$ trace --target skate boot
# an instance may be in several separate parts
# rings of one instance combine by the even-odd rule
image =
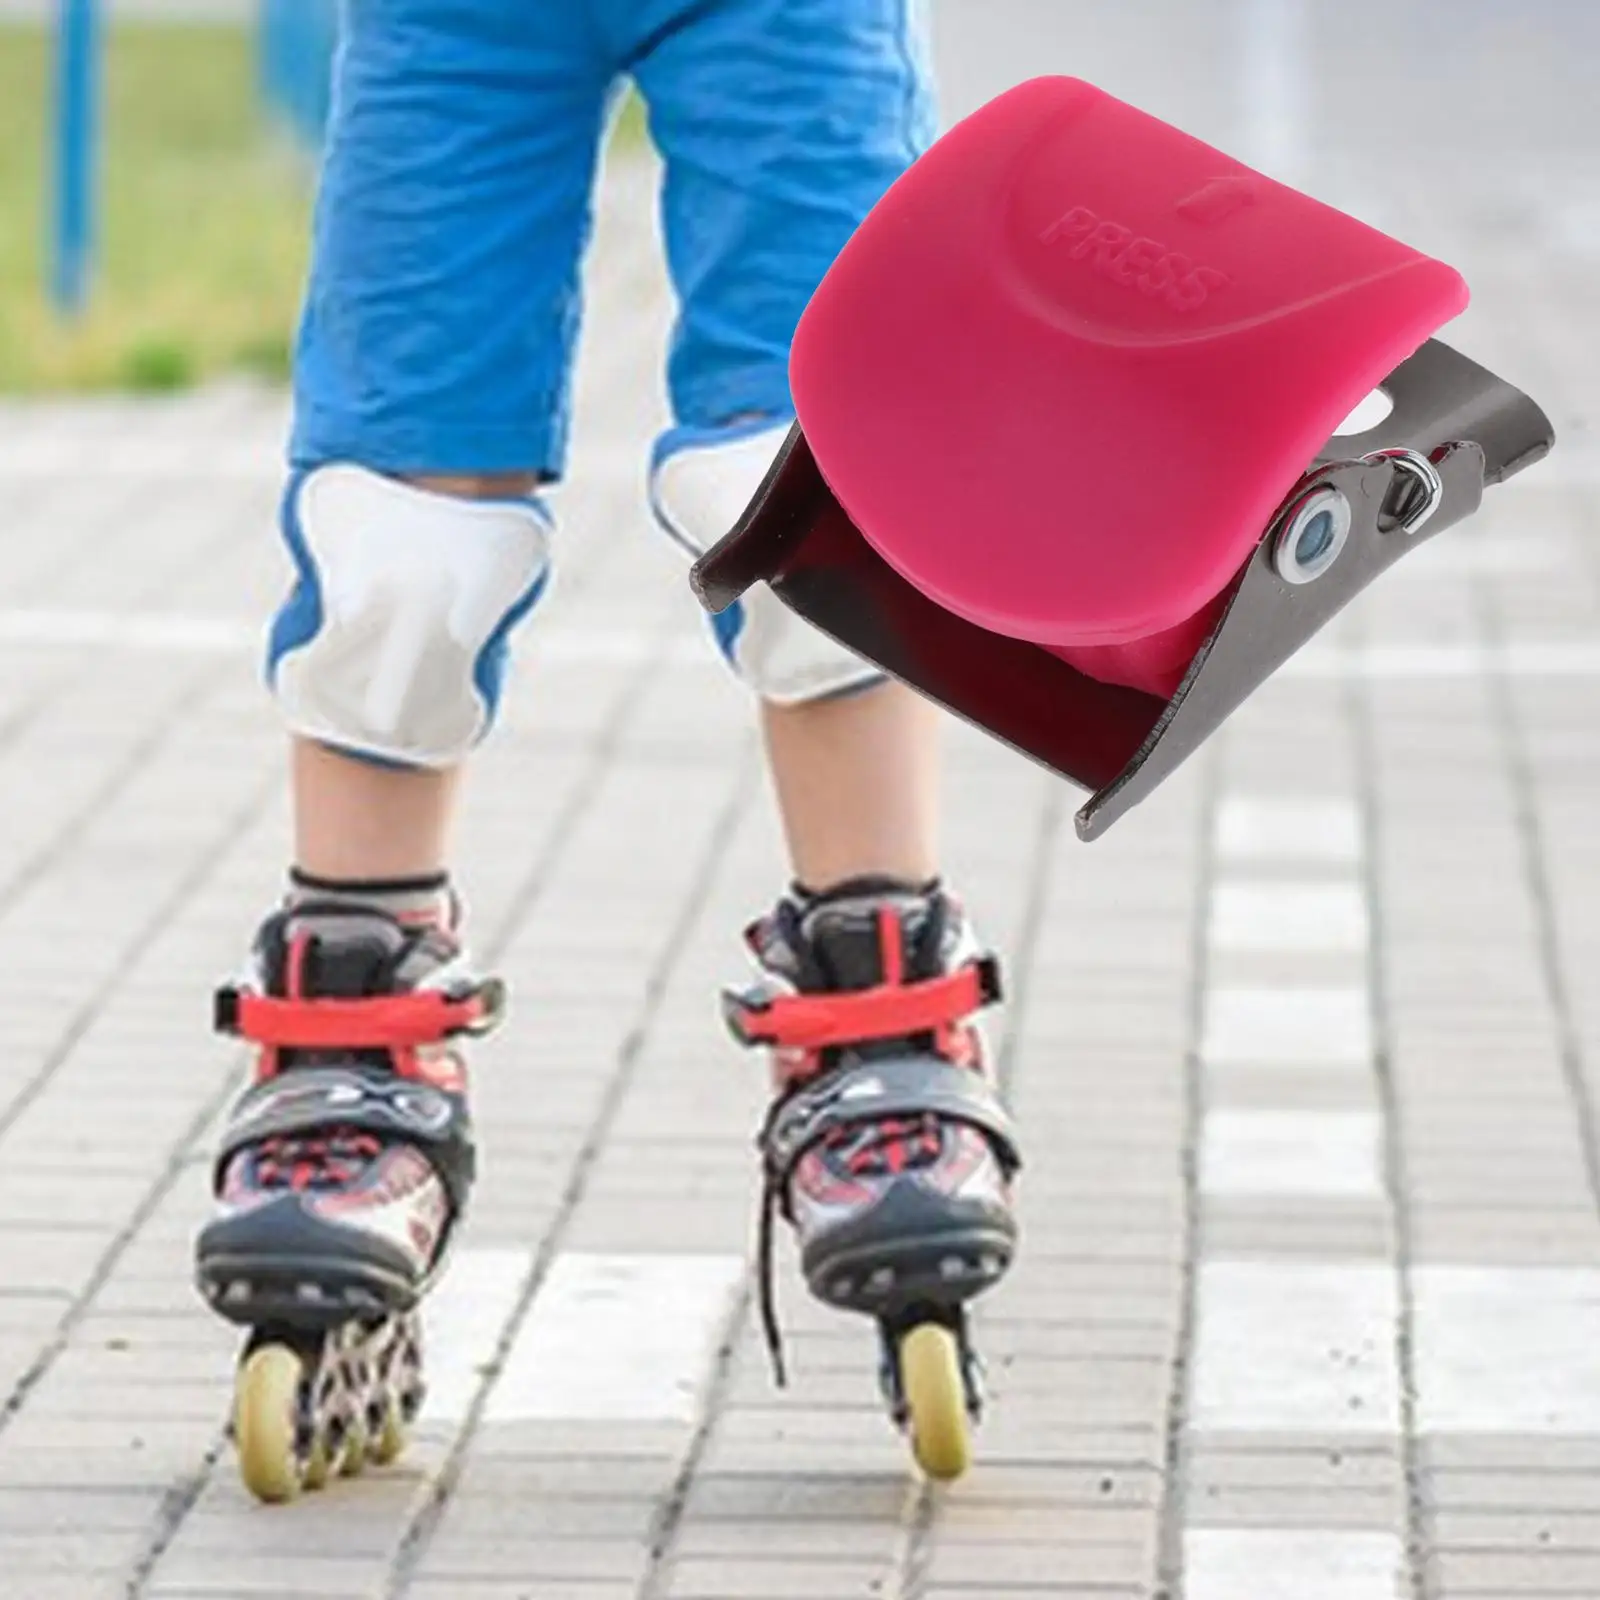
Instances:
[[[440,1267],[466,1204],[475,1168],[460,1037],[489,1031],[503,1013],[503,987],[468,974],[454,933],[431,922],[414,926],[372,908],[332,900],[302,903],[269,916],[257,936],[249,975],[216,995],[216,1028],[259,1046],[254,1081],[232,1109],[214,1169],[218,1211],[197,1239],[197,1286],[215,1311],[248,1330],[237,1377],[233,1427],[243,1481],[256,1497],[275,1502],[398,1455],[423,1396],[418,1302]]]
[[[1000,997],[997,962],[974,945],[958,904],[937,886],[921,892],[889,881],[862,879],[815,898],[787,897],[746,935],[765,978],[753,990],[725,995],[725,1015],[736,1039],[771,1048],[776,1097],[760,1137],[765,1179],[759,1244],[762,1318],[779,1381],[783,1381],[781,1341],[772,1291],[773,1219],[778,1212],[794,1225],[806,1284],[824,1303],[873,1316],[880,1331],[882,1389],[893,1420],[909,1434],[916,1462],[933,1478],[956,1478],[970,1461],[969,1424],[981,1411],[980,1368],[969,1336],[965,1302],[998,1282],[1010,1264],[1018,1235],[1010,1191],[1020,1160],[1009,1119],[996,1094],[973,1013]]]

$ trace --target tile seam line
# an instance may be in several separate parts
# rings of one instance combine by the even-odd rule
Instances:
[[[1371,684],[1354,678],[1346,683],[1341,700],[1342,716],[1354,739],[1363,848],[1361,875],[1369,927],[1369,941],[1364,963],[1373,1046],[1373,1071],[1381,1121],[1381,1166],[1394,1242],[1393,1270],[1396,1290],[1396,1316],[1392,1346],[1398,1388],[1400,1437],[1398,1441],[1405,1505],[1403,1537],[1406,1588],[1411,1600],[1430,1600],[1430,1515],[1424,1487],[1417,1422],[1418,1414],[1412,1224],[1406,1186],[1408,1175],[1403,1139],[1403,1127],[1390,1038],[1389,994],[1384,965],[1386,922],[1380,870],[1384,832],[1378,784]]]
[[[1541,975],[1559,1036],[1564,1084],[1575,1115],[1592,1210],[1600,1217],[1600,1137],[1597,1133],[1595,1099],[1585,1076],[1583,1050],[1573,1019],[1571,997],[1563,970],[1562,950],[1536,781],[1525,734],[1503,670],[1487,675],[1495,729],[1511,779],[1515,826],[1526,880],[1535,911]],[[1502,631],[1498,611],[1480,582],[1471,587],[1472,607],[1485,634],[1494,642]]]
[[[1195,889],[1190,922],[1190,992],[1186,1020],[1187,1039],[1183,1062],[1183,1142],[1180,1154],[1183,1182],[1182,1275],[1172,1371],[1167,1397],[1162,1497],[1157,1532],[1158,1586],[1154,1600],[1182,1600],[1185,1589],[1184,1548],[1188,1506],[1187,1485],[1190,1438],[1187,1424],[1192,1395],[1202,1229],[1199,1150],[1208,1099],[1206,1074],[1201,1055],[1206,1005],[1212,974],[1209,922],[1212,893],[1221,867],[1216,835],[1221,809],[1223,743],[1205,753],[1197,827],[1199,831]]]

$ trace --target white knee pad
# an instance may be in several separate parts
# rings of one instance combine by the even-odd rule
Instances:
[[[299,582],[274,621],[267,678],[293,732],[352,752],[409,766],[442,767],[457,763],[492,726],[506,665],[508,635],[541,593],[549,569],[550,519],[532,500],[472,501],[421,489],[342,462],[316,468],[293,486],[283,506],[283,531],[298,568]]]
[[[766,475],[788,431],[786,424],[745,431],[676,430],[657,446],[650,487],[651,506],[662,527],[696,559],[735,525]],[[797,703],[833,695],[882,681],[883,673],[795,614],[763,583],[753,586],[739,601],[712,619],[718,642],[739,675],[763,698],[780,703]]]

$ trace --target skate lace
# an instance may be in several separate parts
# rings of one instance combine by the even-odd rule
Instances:
[[[822,1146],[848,1175],[855,1178],[887,1177],[925,1168],[937,1162],[944,1148],[940,1119],[930,1111],[913,1117],[891,1119],[834,1129],[822,1139]]]
[[[763,1336],[775,1384],[780,1388],[787,1387],[787,1370],[775,1280],[775,1253],[776,1221],[782,1202],[782,1178],[765,1165],[759,1212],[757,1250],[757,1280],[759,1313]]]
[[[262,1142],[256,1153],[255,1181],[262,1190],[304,1192],[343,1188],[351,1185],[381,1152],[381,1141],[371,1134],[345,1128],[312,1135],[276,1135]]]

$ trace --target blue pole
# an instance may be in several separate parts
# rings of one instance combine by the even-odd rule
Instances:
[[[257,0],[256,27],[259,88],[270,115],[291,132],[302,145],[313,149],[320,145],[327,118],[330,71],[337,32],[337,12],[332,0]]]
[[[288,94],[285,60],[285,36],[290,23],[290,16],[281,0],[258,0],[257,19],[258,63],[262,96],[273,117],[285,117]]]
[[[310,150],[320,146],[327,120],[331,66],[337,35],[337,10],[332,0],[257,0],[256,31],[260,93],[271,117]]]
[[[307,56],[308,96],[305,111],[305,135],[308,145],[314,149],[320,148],[326,131],[330,110],[333,65],[338,43],[339,31],[338,7],[333,0],[320,0],[308,10],[305,50]]]
[[[96,217],[101,21],[99,0],[58,0],[56,50],[56,165],[54,191],[52,295],[57,308],[70,316],[80,313],[87,299],[92,272]]]

